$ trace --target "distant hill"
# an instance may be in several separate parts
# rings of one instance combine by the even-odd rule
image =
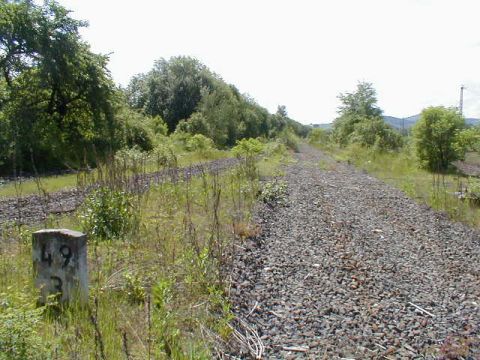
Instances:
[[[384,115],[383,118],[385,122],[394,128],[400,130],[404,129],[407,130],[411,128],[420,118],[420,114],[415,115],[404,118],[400,118],[391,116]],[[474,118],[465,118],[466,124],[470,126],[475,126],[480,125],[480,119]],[[325,124],[311,124],[312,127],[316,128],[320,128],[328,130],[332,128],[332,123]]]
[[[315,128],[319,128],[327,130],[330,130],[332,127],[332,123],[327,123],[325,124],[310,124],[311,127]]]
[[[420,118],[420,114],[419,114],[408,117],[404,118],[405,119],[389,116],[383,116],[385,122],[393,127],[397,129],[408,129],[412,127]],[[465,121],[467,125],[471,126],[475,126],[480,125],[480,119],[474,118],[465,118]]]

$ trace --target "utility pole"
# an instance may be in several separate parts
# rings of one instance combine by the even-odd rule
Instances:
[[[463,115],[463,95],[465,87],[464,85],[461,85],[460,92],[460,96],[459,109],[460,115]]]

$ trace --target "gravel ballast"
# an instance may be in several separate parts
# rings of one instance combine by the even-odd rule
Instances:
[[[85,188],[64,190],[43,195],[33,195],[21,196],[17,198],[0,198],[0,226],[7,223],[25,224],[29,225],[39,223],[46,220],[49,216],[53,216],[73,212],[82,204],[85,197],[92,189],[98,186],[98,184]],[[128,184],[125,184],[125,188],[134,191],[143,191],[148,189],[151,185],[169,181],[174,181],[180,179],[188,179],[193,176],[196,176],[204,172],[209,173],[219,173],[236,165],[239,161],[234,158],[223,158],[180,168],[167,168],[157,172],[137,175],[128,179]]]
[[[265,347],[264,359],[373,359],[480,359],[480,249],[479,232],[461,224],[450,221],[445,215],[418,204],[390,186],[345,164],[338,163],[317,150],[304,146],[296,156],[298,161],[285,169],[289,195],[286,206],[260,206],[255,217],[262,228],[262,236],[246,241],[236,256],[231,297],[236,315],[257,332]],[[236,357],[249,358],[247,348]]]

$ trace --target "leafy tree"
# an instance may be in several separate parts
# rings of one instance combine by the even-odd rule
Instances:
[[[465,125],[464,118],[459,114],[457,110],[443,107],[431,107],[422,111],[420,119],[415,125],[413,129],[413,134],[416,144],[416,150],[417,156],[423,167],[431,171],[435,171],[442,172],[448,169],[451,162],[458,159],[461,155],[455,147],[455,143],[458,133]]]
[[[372,119],[367,119],[359,122],[354,125],[354,130],[349,137],[349,142],[353,143],[357,143],[363,146],[369,147],[373,147],[378,150],[393,150],[402,146],[402,136],[388,125],[380,118],[374,118]]]
[[[370,147],[380,150],[389,150],[399,148],[402,144],[402,138],[395,130],[385,123],[382,117],[382,111],[377,105],[376,92],[371,83],[363,82],[358,83],[356,91],[352,93],[340,94],[339,97],[341,104],[338,111],[339,117],[334,121],[333,128],[333,139],[341,145],[346,145],[350,143],[357,143],[363,146]]]
[[[471,151],[476,152],[480,152],[480,127],[476,126],[474,127],[470,127],[462,130],[457,134],[454,145],[459,157],[463,159],[467,151]]]
[[[201,93],[203,88],[212,88],[212,84],[214,77],[208,69],[196,59],[190,57],[181,56],[174,57],[169,60],[161,59],[155,62],[153,69],[149,73],[138,75],[133,78],[126,90],[128,101],[134,108],[143,110],[148,115],[155,116],[159,115],[166,121],[170,133],[174,131],[179,121],[183,119],[188,119],[196,109],[198,103],[202,97]]]
[[[277,115],[282,118],[287,118],[288,116],[287,110],[285,105],[279,105],[277,108],[277,110],[276,115]]]
[[[136,146],[143,151],[149,151],[153,149],[153,141],[155,130],[157,130],[161,133],[162,129],[162,125],[161,121],[158,117],[154,118],[150,118],[145,116],[140,113],[125,106],[123,106],[117,110],[116,115],[118,122],[117,132],[116,136],[119,147],[124,147],[131,148]]]
[[[226,83],[197,60],[189,57],[174,57],[168,60],[161,59],[156,62],[153,69],[146,74],[141,74],[134,77],[125,91],[129,105],[149,116],[161,116],[167,124],[170,133],[175,131],[191,134],[202,134],[213,140],[219,147],[233,146],[237,140],[247,137],[270,136],[275,137],[288,125],[298,134],[306,135],[306,127],[288,118],[285,106],[279,106],[276,115],[269,114],[267,110],[258,105],[252,98],[239,92],[237,88]]]
[[[94,145],[99,153],[114,147],[115,122],[114,115],[115,90],[106,67],[108,57],[91,53],[88,45],[81,40],[78,30],[87,23],[68,17],[69,12],[54,1],[46,1],[41,7],[29,0],[17,1],[1,0],[0,5],[0,70],[3,78],[0,82],[0,107],[2,126],[6,128],[6,142],[0,149],[0,157],[4,163],[15,162],[21,167],[30,168],[33,162],[44,167],[78,163],[83,155],[85,149]]]
[[[314,128],[312,129],[311,129],[308,135],[308,142],[312,144],[316,144],[320,143],[324,144],[328,142],[329,141],[330,133],[326,129],[318,128]]]
[[[382,111],[377,105],[376,92],[371,83],[363,82],[359,82],[356,91],[351,93],[340,94],[338,97],[341,103],[338,109],[339,117],[333,122],[333,137],[340,145],[345,145],[349,142],[350,136],[355,130],[355,125],[363,121],[381,118]]]

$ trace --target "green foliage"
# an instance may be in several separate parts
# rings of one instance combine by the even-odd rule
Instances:
[[[295,151],[296,153],[298,150],[298,146],[299,140],[297,136],[294,132],[290,127],[286,127],[278,134],[278,138],[281,143],[282,143],[288,148]]]
[[[173,290],[174,282],[172,279],[165,278],[160,280],[159,280],[152,290],[153,294],[153,302],[154,306],[153,317],[156,332],[157,342],[157,346],[156,350],[160,358],[164,357],[168,358],[181,359],[185,357],[181,346],[181,333],[179,328],[176,323],[175,314],[172,310],[172,303],[174,299],[174,294]]]
[[[287,198],[287,190],[288,186],[286,182],[282,180],[275,179],[274,181],[270,181],[265,183],[262,188],[259,198],[262,202],[272,205],[285,205]]]
[[[38,325],[42,320],[42,315],[44,311],[43,307],[38,308],[23,295],[18,294],[14,297],[4,294],[0,294],[0,360],[37,360],[49,359],[51,354],[48,344],[41,337],[38,332]]]
[[[339,144],[343,146],[353,143],[357,143],[367,147],[374,147],[379,150],[386,150],[395,149],[401,146],[402,142],[401,136],[383,121],[381,109],[377,107],[376,92],[371,83],[361,82],[357,86],[356,91],[352,93],[340,94],[339,97],[341,104],[338,111],[339,117],[334,121],[332,138]]]
[[[250,138],[248,139],[244,139],[237,141],[236,145],[232,150],[233,153],[237,158],[242,159],[241,168],[240,168],[246,175],[250,179],[256,179],[258,176],[257,162],[257,158],[264,149],[263,143],[256,139]]]
[[[460,158],[461,155],[455,145],[458,133],[464,128],[465,124],[463,117],[454,109],[449,109],[442,107],[431,107],[422,111],[420,120],[416,124],[413,129],[413,136],[415,140],[417,156],[421,164],[421,166],[430,171],[442,172],[447,170],[451,162]]]
[[[480,127],[469,127],[458,132],[455,138],[454,146],[459,158],[464,159],[466,152],[480,152]]]
[[[287,149],[284,143],[281,142],[277,140],[278,141],[273,141],[269,142],[263,146],[263,148],[262,152],[268,157],[274,156],[277,155],[283,156],[287,153]]]
[[[143,284],[139,275],[129,271],[124,274],[125,285],[123,290],[124,290],[130,300],[134,303],[144,303],[146,296],[146,290]]]
[[[308,142],[311,144],[325,144],[329,142],[330,140],[330,132],[327,130],[319,128],[312,128],[308,134]]]
[[[97,240],[109,240],[118,239],[123,237],[135,228],[137,221],[136,211],[132,196],[122,191],[114,190],[107,187],[101,187],[87,197],[82,207],[81,216],[81,220],[84,231]]]
[[[251,137],[267,136],[274,137],[288,125],[299,135],[306,135],[306,127],[288,118],[285,106],[279,106],[279,110],[276,115],[271,115],[247,95],[242,94],[233,86],[226,83],[197,60],[189,57],[173,57],[169,60],[161,59],[155,63],[154,67],[150,72],[138,76],[132,79],[126,91],[129,104],[134,108],[142,111],[148,115],[155,116],[159,115],[167,122],[170,134],[175,131],[193,134],[202,134],[213,140],[216,145],[220,147],[233,146],[239,139]]]
[[[474,205],[479,205],[480,203],[480,179],[473,177],[469,177],[465,193],[463,194],[463,198],[467,199],[470,202]]]
[[[388,125],[380,118],[375,118],[371,119],[367,119],[359,122],[354,125],[354,131],[349,135],[349,143],[357,143],[363,146],[373,148],[380,151],[397,149],[402,146],[402,136]]]
[[[170,144],[163,144],[156,146],[152,154],[155,160],[158,169],[165,167],[169,167],[173,168],[178,166],[178,159],[173,148]]]
[[[176,131],[180,131],[192,134],[201,134],[206,135],[211,134],[211,127],[206,118],[203,114],[199,112],[194,112],[187,121],[183,120],[180,121],[177,126]]]
[[[233,154],[238,157],[249,158],[254,158],[260,154],[264,148],[264,145],[258,139],[250,138],[248,139],[244,139],[237,141],[236,146],[232,148]]]
[[[149,151],[153,149],[154,130],[157,130],[161,133],[162,129],[162,122],[158,117],[154,119],[149,119],[137,112],[126,108],[125,108],[117,115],[124,127],[124,139],[121,145],[132,148],[136,146],[137,147],[144,151]],[[155,126],[155,129],[151,128]]]
[[[115,176],[122,172],[126,172],[125,176],[129,176],[144,172],[147,162],[149,158],[149,153],[143,151],[139,147],[135,146],[131,148],[125,148],[118,151],[115,155],[114,161],[115,169]]]
[[[167,124],[170,132],[174,131],[179,121],[183,119],[188,119],[196,109],[197,105],[201,98],[201,91],[205,88],[212,88],[213,74],[202,64],[196,59],[189,57],[180,56],[174,57],[169,60],[161,59],[155,62],[153,69],[146,75],[139,75],[132,79],[127,89],[127,95],[130,105],[135,108],[143,110],[147,114],[153,116],[161,116]]]
[[[0,71],[3,77],[0,81],[0,125],[5,131],[1,133],[5,138],[0,147],[0,161],[10,168],[15,165],[20,169],[32,170],[34,163],[41,169],[68,165],[75,166],[84,160],[85,149],[89,149],[94,145],[99,156],[115,145],[114,136],[116,126],[114,112],[116,100],[114,86],[106,69],[108,57],[91,53],[89,46],[80,39],[79,29],[87,23],[70,18],[67,10],[54,1],[47,1],[41,6],[25,1],[0,1]]]
[[[207,153],[215,149],[215,147],[213,141],[207,137],[201,134],[195,134],[189,139],[188,139],[186,147],[187,147],[187,150],[191,151],[195,151],[200,153],[203,154]]]
[[[152,129],[155,135],[159,135],[166,136],[168,133],[168,127],[165,121],[158,115],[157,116],[151,117],[149,123],[150,128]]]

